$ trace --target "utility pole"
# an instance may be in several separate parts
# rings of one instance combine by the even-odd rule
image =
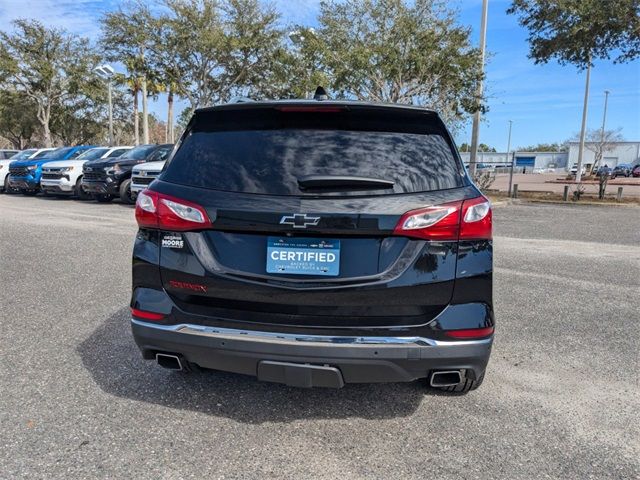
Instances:
[[[590,82],[590,75],[591,67],[590,63],[591,57],[589,57],[589,62],[587,67],[585,87],[583,110],[578,155],[576,178],[576,183],[581,183],[582,169],[585,138],[588,107],[589,90]]]
[[[473,117],[470,159],[469,168],[469,173],[472,178],[475,177],[478,146],[479,128],[481,114],[479,110],[473,115]],[[480,40],[481,68],[484,75],[485,52],[488,6],[488,0],[483,0],[481,21]],[[476,92],[476,96],[478,100],[481,100],[483,95],[483,81],[480,79]]]

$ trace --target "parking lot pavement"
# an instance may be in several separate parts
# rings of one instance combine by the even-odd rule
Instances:
[[[0,431],[0,478],[577,478],[636,478],[640,476],[639,386],[640,298],[640,209],[543,205],[514,205],[495,208],[495,244],[497,337],[486,380],[480,389],[462,397],[428,393],[422,384],[350,385],[341,390],[302,390],[258,382],[252,378],[217,372],[184,374],[167,371],[141,359],[129,333],[130,254],[135,228],[131,206],[0,195]]]

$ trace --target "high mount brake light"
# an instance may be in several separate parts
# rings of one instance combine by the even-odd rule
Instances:
[[[456,241],[460,239],[471,240],[492,239],[492,217],[490,203],[485,197],[481,196],[473,199],[431,206],[406,212],[400,219],[394,230],[394,235],[430,240],[451,241]]]
[[[149,190],[143,190],[138,196],[136,202],[135,215],[137,222],[140,227],[174,231],[189,231],[206,229],[211,228],[212,224],[204,208],[194,203]]]
[[[284,112],[309,112],[332,113],[336,113],[341,112],[346,110],[345,108],[338,106],[280,106],[275,108],[276,110]]]

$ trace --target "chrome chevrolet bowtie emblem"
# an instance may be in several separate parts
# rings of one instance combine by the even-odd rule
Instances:
[[[305,214],[295,214],[291,215],[286,215],[282,217],[279,223],[283,225],[290,225],[296,228],[306,228],[309,226],[314,226],[318,225],[321,217],[316,217]]]

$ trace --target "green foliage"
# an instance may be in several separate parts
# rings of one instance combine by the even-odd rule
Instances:
[[[596,58],[609,59],[612,54],[616,55],[614,61],[623,62],[632,60],[640,55],[640,2],[636,0],[514,0],[506,13],[518,15],[520,24],[529,30],[530,56],[536,63],[546,63],[555,58],[560,64],[573,64],[584,70]]]
[[[496,152],[496,148],[488,146],[487,144],[481,143],[478,146],[478,151],[481,152]],[[459,150],[461,152],[470,152],[471,150],[471,146],[467,143],[465,142],[460,145]]]
[[[3,87],[10,91],[20,93],[31,99],[36,107],[36,116],[42,127],[42,134],[45,146],[51,146],[53,141],[50,127],[50,123],[53,109],[60,107],[66,100],[98,86],[97,80],[91,72],[98,58],[91,50],[88,40],[69,34],[63,30],[46,27],[38,21],[21,19],[13,22],[14,33],[0,32],[0,81]]]
[[[9,91],[5,91],[0,94],[0,136],[5,138],[10,141],[14,148],[19,149],[24,149],[31,141],[38,131],[40,126],[36,118],[37,112],[37,107],[34,101],[23,93],[18,93]]]
[[[564,152],[568,151],[568,147],[566,143],[541,143],[517,148],[516,151],[523,152]]]
[[[318,31],[306,30],[302,43],[307,52],[320,52],[319,63],[331,81],[330,87],[343,97],[374,101],[427,105],[437,110],[450,122],[462,119],[465,115],[482,109],[482,99],[476,97],[476,87],[483,77],[479,50],[471,46],[470,29],[457,25],[456,12],[448,8],[445,2],[433,0],[417,0],[410,2],[399,0],[348,0],[344,2],[322,2]]]

